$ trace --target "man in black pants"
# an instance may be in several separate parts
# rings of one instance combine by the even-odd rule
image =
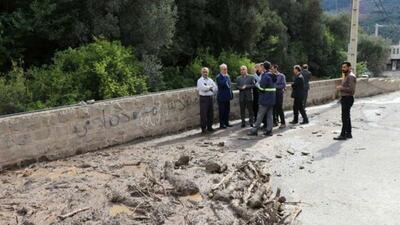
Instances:
[[[352,73],[351,66],[351,62],[345,62],[341,64],[343,76],[342,84],[336,88],[341,94],[342,121],[342,130],[339,136],[334,138],[334,140],[344,140],[352,138],[351,116],[350,115],[351,108],[354,103],[354,97],[356,85],[356,76]]]
[[[217,86],[211,78],[208,78],[209,70],[207,67],[203,67],[201,71],[202,75],[198,80],[197,84],[197,88],[199,93],[200,99],[200,112],[201,124],[202,134],[206,134],[208,132],[212,132],[215,130],[212,128],[213,120],[213,98],[215,94],[217,91]]]
[[[230,112],[230,102],[233,98],[233,94],[231,86],[232,84],[230,78],[228,74],[228,68],[226,64],[221,64],[220,67],[220,73],[217,75],[216,80],[217,85],[218,89],[217,97],[219,112],[220,125],[220,129],[226,129],[227,127],[231,127],[233,126],[229,124]]]
[[[304,90],[304,79],[301,73],[301,68],[299,65],[295,65],[293,70],[294,76],[295,74],[294,82],[292,85],[292,93],[291,97],[294,98],[293,111],[294,115],[294,119],[289,123],[292,124],[297,124],[298,122],[299,112],[301,113],[303,120],[300,124],[307,124],[309,123],[307,115],[305,111],[303,102],[304,98],[305,91]]]
[[[308,93],[310,88],[309,82],[311,78],[312,74],[309,70],[309,66],[306,64],[305,64],[301,67],[303,68],[302,72],[301,72],[304,79],[304,96],[303,100],[304,110],[307,106]]]
[[[254,89],[253,87],[253,107],[254,121],[257,121],[257,117],[259,109],[259,103],[258,105],[259,97],[259,90],[256,86]],[[254,76],[255,84],[259,83],[261,79],[263,64],[264,63],[257,63],[254,68],[255,72]],[[265,129],[266,127],[267,119],[266,115],[263,119],[263,127],[261,128]]]
[[[283,110],[283,104],[284,94],[286,87],[286,78],[284,74],[279,72],[278,68],[279,68],[277,64],[274,64],[271,70],[273,74],[276,78],[275,87],[276,85],[276,102],[274,108],[274,126],[278,126],[278,118],[280,118],[281,126],[278,128],[282,128],[281,129],[286,127],[284,111]]]

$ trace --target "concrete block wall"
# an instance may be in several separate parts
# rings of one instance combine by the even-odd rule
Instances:
[[[86,152],[98,150],[111,146],[126,143],[141,138],[167,134],[199,126],[199,100],[197,92],[194,88],[163,92],[140,96],[129,97],[99,102],[91,105],[69,107],[0,118],[0,170],[13,166],[23,166],[37,161],[58,159]],[[362,97],[400,90],[400,80],[382,79],[358,79],[357,96]],[[312,82],[308,100],[308,104],[321,104],[332,100],[337,97],[336,87],[341,80],[326,80],[322,81]],[[236,120],[240,117],[237,91],[231,105],[231,118]],[[291,89],[289,86],[284,101],[284,107],[290,109],[293,101],[290,97]],[[218,119],[218,109],[215,103],[214,115]]]

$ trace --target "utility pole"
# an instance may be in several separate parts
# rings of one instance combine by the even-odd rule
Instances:
[[[348,51],[348,60],[352,65],[354,74],[356,74],[357,57],[358,41],[359,18],[359,12],[360,0],[352,0],[352,13],[351,24],[350,41]]]

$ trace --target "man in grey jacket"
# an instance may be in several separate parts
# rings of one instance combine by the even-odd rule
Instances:
[[[253,106],[253,95],[252,91],[255,86],[255,80],[254,76],[252,76],[248,75],[248,70],[246,66],[241,66],[240,71],[241,75],[237,79],[237,88],[239,91],[239,97],[240,109],[242,124],[241,126],[242,128],[246,126],[245,116],[245,112],[246,108],[247,108],[249,115],[249,123],[252,128],[254,123]]]

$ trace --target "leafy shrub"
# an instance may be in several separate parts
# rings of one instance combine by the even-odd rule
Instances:
[[[240,74],[240,67],[243,65],[247,66],[249,74],[253,72],[254,64],[250,59],[244,56],[236,54],[236,53],[229,51],[222,51],[218,59],[219,62],[227,64],[228,68],[228,72],[230,75],[232,80],[235,80]]]
[[[230,51],[222,51],[218,58],[215,57],[208,52],[208,50],[201,50],[196,58],[192,62],[192,63],[187,66],[184,71],[184,77],[193,80],[192,84],[191,86],[195,85],[195,81],[199,78],[201,71],[201,67],[208,67],[210,70],[210,77],[215,78],[219,71],[219,65],[223,63],[227,64],[230,76],[233,81],[236,77],[240,75],[240,68],[243,64],[248,67],[249,73],[253,72],[254,63],[248,58]]]
[[[0,115],[5,114],[16,113],[25,111],[29,108],[29,104],[32,102],[31,95],[30,91],[26,88],[26,80],[24,74],[23,69],[19,67],[15,67],[14,69],[4,76],[0,77]]]
[[[53,60],[54,64],[37,68],[33,68],[30,72],[34,79],[31,88],[34,95],[34,99],[44,102],[46,106],[56,106],[74,103],[84,100],[94,99],[99,100],[131,95],[139,94],[147,91],[146,78],[141,75],[142,67],[135,57],[132,49],[123,47],[120,42],[110,42],[103,40],[96,40],[96,42],[81,47],[76,49],[69,49],[57,53]]]

